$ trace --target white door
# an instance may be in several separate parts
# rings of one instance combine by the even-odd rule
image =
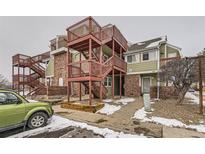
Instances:
[[[142,83],[143,86],[143,90],[142,88],[143,93],[150,93],[150,77],[146,77],[142,78],[143,80],[143,85]]]
[[[59,78],[59,86],[63,86],[63,78]]]

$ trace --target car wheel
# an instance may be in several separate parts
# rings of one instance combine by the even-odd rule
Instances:
[[[39,112],[35,113],[29,118],[28,123],[28,127],[32,129],[42,127],[46,125],[48,120],[48,116],[44,113],[42,112]]]

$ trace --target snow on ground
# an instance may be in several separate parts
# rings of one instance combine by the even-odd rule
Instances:
[[[171,127],[175,127],[188,128],[195,129],[199,132],[204,132],[205,134],[205,125],[199,124],[201,125],[187,125],[180,121],[176,119],[171,119],[160,117],[155,116],[147,117],[147,114],[150,114],[144,110],[144,107],[136,111],[133,117],[133,118],[138,119],[142,122],[152,122],[166,126]]]
[[[136,100],[133,98],[123,98],[118,100],[106,99],[102,101],[105,102],[105,106],[100,110],[96,113],[100,113],[105,114],[107,115],[110,115],[117,111],[121,109],[122,106],[126,105],[131,102],[133,102]],[[108,103],[114,103],[117,105],[112,105]],[[121,103],[123,105],[118,105]]]
[[[113,100],[111,99],[104,99],[103,102],[108,103],[113,102]]]
[[[110,115],[117,111],[121,109],[121,106],[117,106],[108,104],[106,103],[104,107],[96,112],[98,113],[102,113],[103,114]]]
[[[123,99],[116,100],[115,103],[122,103],[123,105],[127,105],[127,104],[135,101],[135,99],[133,98],[121,98]]]
[[[90,130],[97,134],[99,134],[107,138],[132,138],[130,137],[137,138],[145,138],[145,136],[141,134],[141,135],[124,134],[123,132],[116,132],[107,128],[100,128],[93,126],[89,125],[85,123],[78,122],[57,116],[54,115],[51,119],[47,126],[39,128],[32,130],[26,131],[9,137],[12,138],[19,138],[28,137],[34,135],[40,134],[46,132],[51,132],[55,131],[71,126],[78,127],[84,129]]]
[[[185,96],[185,98],[192,99],[190,101],[196,104],[199,104],[199,97],[195,96],[193,93],[189,92],[187,92]],[[205,105],[205,101],[203,101],[204,106]]]

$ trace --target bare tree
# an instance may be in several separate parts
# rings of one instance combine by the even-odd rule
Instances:
[[[0,74],[0,88],[4,88],[8,87],[9,82],[8,81],[4,76]]]
[[[176,59],[168,62],[164,65],[161,68],[160,76],[160,80],[163,82],[168,82],[172,83],[175,88],[175,89],[179,95],[178,94],[178,99],[177,103],[180,104],[182,104],[186,93],[189,89],[192,83],[196,81],[197,80],[196,65],[196,59],[184,58],[182,59]]]
[[[202,51],[197,54],[197,55],[201,56],[199,55],[205,55],[205,47]]]

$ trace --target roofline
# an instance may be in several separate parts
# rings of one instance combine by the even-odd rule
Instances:
[[[166,43],[167,45],[177,49],[182,50],[182,48],[176,46],[169,43]]]
[[[123,54],[125,55],[129,54],[142,52],[147,50],[154,49],[158,49],[159,45],[157,45],[157,46],[146,48],[138,50],[130,50],[129,52],[129,50]]]
[[[175,48],[175,49],[179,50],[179,55],[182,57],[183,56],[181,52],[182,48],[176,46],[171,44],[167,43],[167,41],[162,41],[164,42],[160,42],[159,45],[148,48],[146,48],[139,50],[130,50],[129,52],[129,50],[125,53],[124,54],[124,55],[128,55],[129,54],[142,52],[147,50],[159,48],[159,46],[163,44],[164,43],[171,47]]]
[[[140,41],[136,43],[131,44],[133,45],[139,43],[147,42],[148,41],[159,38],[166,37],[166,43],[167,41],[167,35],[163,35],[165,36],[161,36],[150,39],[148,39],[144,41]]]

